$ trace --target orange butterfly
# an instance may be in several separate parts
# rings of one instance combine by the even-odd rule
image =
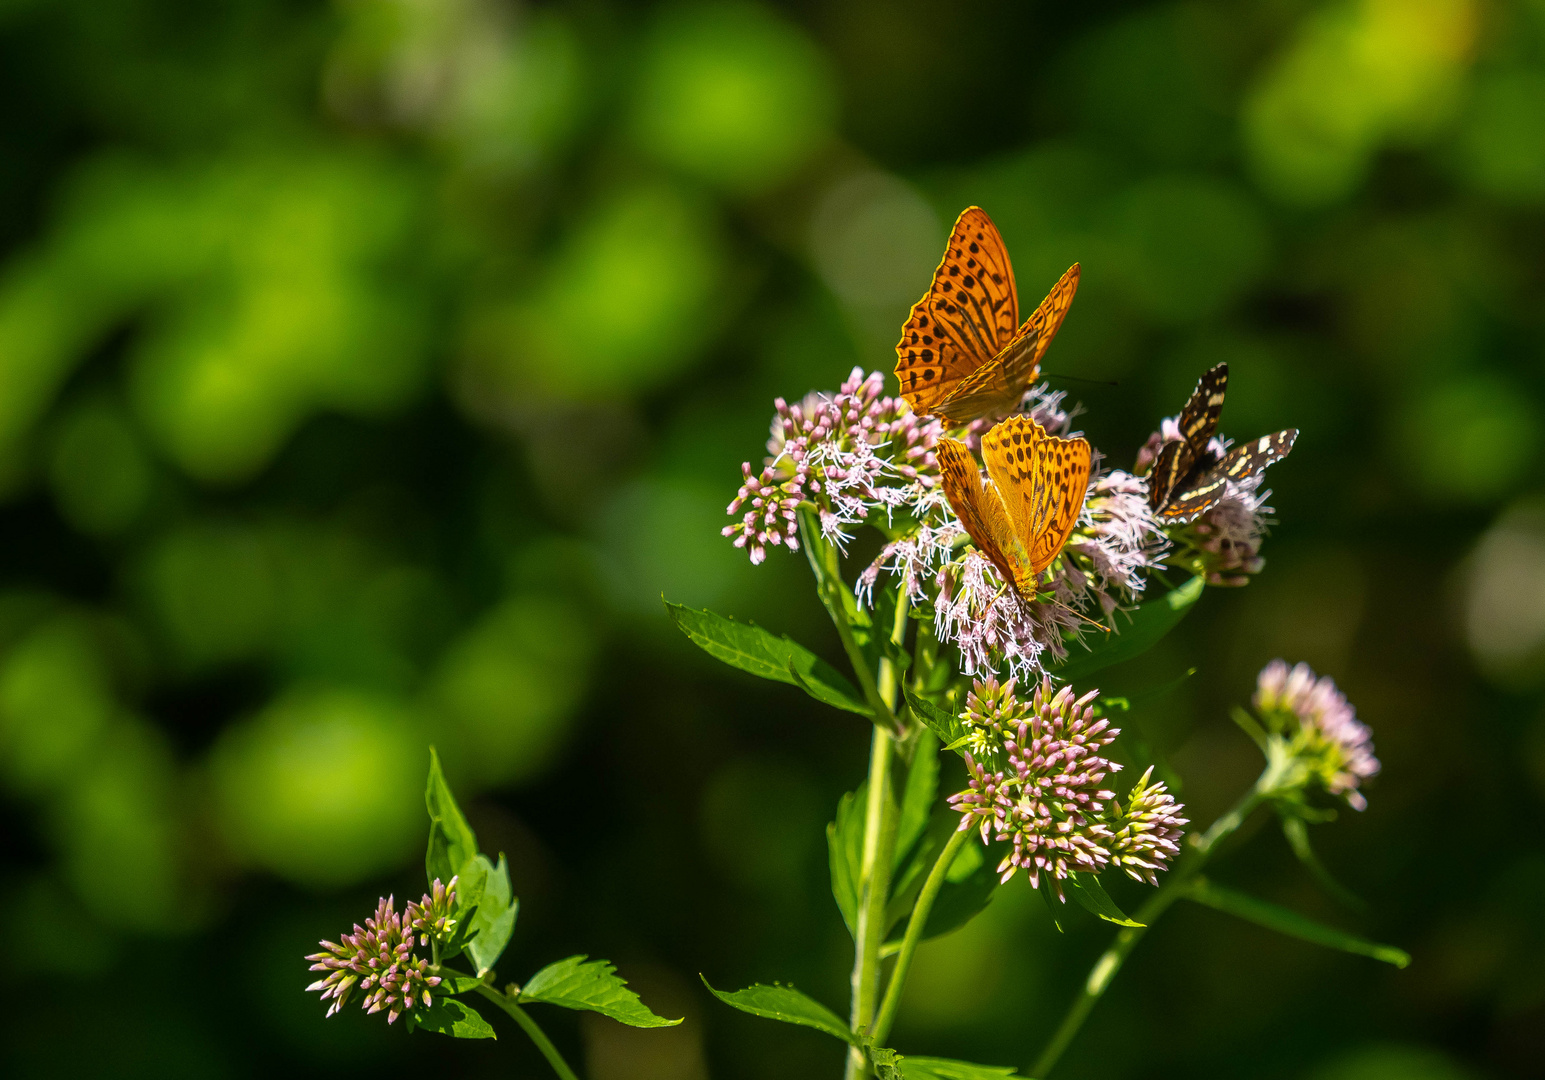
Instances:
[[[964,443],[948,438],[939,441],[938,452],[944,490],[953,510],[980,551],[993,562],[1006,583],[1011,583],[1025,599],[1033,597],[1041,575],[1059,554],[1075,526],[1083,505],[1092,462],[1091,445],[1083,438],[1065,439],[1049,435],[1038,423],[1024,415],[1015,415],[994,426],[982,440],[983,456],[991,482],[984,487],[976,461]]]
[[[913,307],[897,346],[898,361],[895,371],[904,397],[917,415],[937,415],[955,426],[987,414],[1012,410],[1038,373],[1041,359],[1061,325],[1079,284],[1079,264],[1072,265],[1022,327],[1018,321],[1018,301],[1012,266],[1000,233],[984,210],[972,206],[959,215],[928,292]]]

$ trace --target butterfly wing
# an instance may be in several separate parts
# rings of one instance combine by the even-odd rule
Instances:
[[[965,423],[985,414],[1011,410],[1039,373],[1041,360],[1064,320],[1078,286],[1080,267],[1075,263],[1063,275],[1030,317],[998,355],[961,381],[936,408],[936,414],[953,423]]]
[[[959,520],[978,548],[994,564],[1005,582],[1017,582],[1027,566],[1026,554],[1016,537],[1002,500],[996,491],[983,485],[980,470],[969,449],[961,442],[946,438],[939,442],[937,452],[944,491]]]
[[[1225,396],[1228,376],[1227,363],[1221,363],[1204,373],[1182,411],[1178,423],[1182,439],[1168,441],[1161,450],[1149,472],[1149,499],[1151,508],[1158,511],[1164,508],[1193,471],[1208,458],[1208,444],[1216,430]]]
[[[1287,429],[1234,447],[1215,465],[1184,491],[1177,494],[1159,514],[1161,520],[1170,523],[1189,523],[1215,506],[1223,498],[1228,481],[1245,482],[1263,472],[1265,468],[1287,456],[1291,450],[1298,434],[1297,429]]]
[[[1015,581],[1022,595],[1031,595],[1040,576],[1061,551],[1076,524],[1083,505],[1092,464],[1092,451],[1087,440],[1052,437],[1032,419],[1018,414],[993,427],[983,439],[983,456],[989,473],[1006,506],[1011,525],[1027,556],[1027,573]]]
[[[1000,234],[984,210],[971,206],[958,217],[927,294],[913,306],[897,346],[898,361],[895,370],[904,397],[918,415],[929,415],[968,377],[993,359],[1013,339],[1018,328],[1017,295],[1011,263]]]

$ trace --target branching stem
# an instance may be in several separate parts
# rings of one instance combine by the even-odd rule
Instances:
[[[1031,1070],[1032,1075],[1042,1078],[1048,1076],[1139,941],[1172,904],[1185,896],[1216,847],[1239,828],[1249,816],[1275,789],[1280,777],[1276,763],[1270,763],[1251,789],[1227,812],[1219,818],[1200,836],[1193,839],[1164,884],[1132,917],[1144,926],[1123,928],[1093,966],[1059,1027]]]

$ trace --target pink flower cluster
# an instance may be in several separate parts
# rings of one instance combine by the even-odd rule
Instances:
[[[1172,797],[1146,773],[1124,808],[1104,783],[1122,767],[1100,753],[1120,733],[1104,719],[1096,719],[1092,706],[1097,690],[1075,699],[1069,686],[1054,689],[1049,678],[1040,681],[1028,702],[1016,697],[1014,679],[1003,684],[991,679],[975,683],[962,718],[972,737],[966,759],[970,775],[967,789],[950,797],[949,804],[962,814],[960,829],[979,828],[984,844],[990,835],[1013,846],[997,868],[1004,882],[1022,868],[1033,886],[1039,888],[1042,874],[1061,898],[1064,883],[1074,870],[1096,874],[1112,864],[1140,880],[1150,880],[1178,851],[1179,828],[1186,823]]]
[[[942,431],[939,421],[917,418],[902,399],[882,395],[884,375],[855,368],[836,394],[812,394],[792,405],[778,398],[765,467],[754,475],[749,463],[743,464],[744,483],[726,512],[739,519],[721,531],[739,547],[747,548],[753,564],[764,560],[768,544],[798,548],[797,507],[806,500],[816,505],[823,536],[844,546],[852,528],[882,511],[888,522],[901,510],[920,520],[936,503],[937,465],[933,450]]]
[[[415,936],[426,946],[430,937],[445,938],[454,929],[455,921],[451,916],[457,880],[454,876],[448,886],[434,881],[432,895],[427,893],[419,903],[410,902],[403,913],[396,913],[392,896],[380,900],[374,916],[367,919],[364,927],[355,924],[353,933],[342,935],[340,942],[321,941],[324,951],[307,956],[312,970],[328,973],[306,989],[320,992],[323,1001],[332,1000],[326,1015],[331,1016],[343,1006],[356,988],[363,994],[362,1007],[371,1014],[385,1010],[392,1024],[404,1010],[429,1007],[433,1002],[432,990],[443,981],[430,972],[428,962],[413,952]]]
[[[1285,661],[1276,658],[1259,673],[1253,704],[1274,731],[1287,731],[1292,737],[1292,748],[1331,794],[1342,796],[1353,809],[1364,810],[1367,801],[1358,789],[1363,781],[1379,773],[1381,766],[1374,753],[1370,727],[1357,720],[1355,710],[1329,677],[1318,677],[1305,662],[1289,668]]]

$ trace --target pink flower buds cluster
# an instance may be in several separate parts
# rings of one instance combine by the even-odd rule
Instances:
[[[443,980],[430,972],[428,961],[413,952],[415,935],[427,946],[430,937],[444,940],[454,930],[455,920],[451,918],[457,880],[453,878],[447,886],[435,880],[432,895],[426,894],[419,903],[409,903],[404,913],[395,912],[393,897],[382,898],[374,915],[336,942],[322,940],[323,951],[307,956],[312,970],[327,973],[306,988],[320,993],[323,1001],[331,1000],[326,1016],[338,1012],[356,989],[363,995],[361,1005],[369,1013],[386,1011],[391,1024],[405,1011],[432,1006],[432,991]]]
[[[1367,801],[1358,789],[1363,781],[1379,773],[1381,765],[1374,753],[1370,727],[1357,720],[1355,710],[1329,677],[1318,677],[1304,662],[1290,668],[1284,660],[1275,659],[1259,672],[1253,703],[1272,731],[1288,735],[1290,748],[1329,793],[1343,797],[1353,809],[1364,810]]]

